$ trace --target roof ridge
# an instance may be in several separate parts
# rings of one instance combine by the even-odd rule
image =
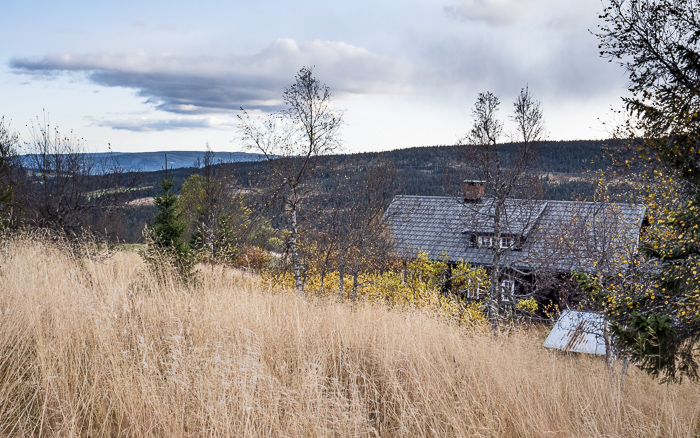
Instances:
[[[642,202],[612,202],[590,201],[566,200],[527,199],[521,198],[506,198],[506,201],[517,201],[538,202],[542,202],[552,204],[585,204],[594,205],[598,204],[605,205],[624,205],[632,207],[647,208]],[[435,199],[454,200],[462,204],[459,197],[440,195],[396,195],[395,198],[401,198],[405,199],[409,198],[418,199],[416,198],[431,199]],[[495,198],[489,197],[484,197],[483,200],[492,200]]]

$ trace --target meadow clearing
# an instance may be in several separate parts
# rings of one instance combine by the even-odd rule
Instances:
[[[321,299],[299,299],[295,293],[267,288],[256,275],[233,269],[202,269],[196,286],[184,287],[168,275],[154,276],[136,252],[120,252],[93,259],[37,237],[17,237],[0,248],[0,434],[4,436],[131,436],[135,437],[236,436],[329,436],[688,437],[700,435],[700,387],[694,382],[664,386],[632,367],[621,390],[618,374],[611,377],[601,358],[550,351],[541,347],[546,329],[514,327],[494,339],[484,328],[459,326],[425,312],[361,302],[353,307]]]

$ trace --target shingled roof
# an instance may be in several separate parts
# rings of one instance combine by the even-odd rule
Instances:
[[[645,211],[644,205],[564,201],[540,201],[508,199],[503,208],[501,236],[511,236],[516,244],[502,254],[502,265],[524,270],[544,270],[562,272],[577,270],[590,272],[605,271],[629,260],[630,256],[636,253],[639,235]],[[399,253],[406,257],[413,257],[420,252],[427,252],[430,258],[437,259],[464,260],[474,265],[489,266],[492,262],[494,249],[479,246],[475,237],[493,235],[493,218],[494,200],[487,198],[478,203],[466,203],[452,197],[410,196],[396,196],[386,214]]]

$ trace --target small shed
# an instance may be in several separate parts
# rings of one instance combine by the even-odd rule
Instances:
[[[604,333],[606,324],[604,316],[598,313],[577,311],[565,310],[560,317],[545,341],[543,345],[546,348],[558,349],[566,351],[602,355],[606,355],[606,349]]]

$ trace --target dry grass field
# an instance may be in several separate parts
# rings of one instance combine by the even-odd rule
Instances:
[[[700,389],[697,384],[661,385],[632,368],[621,392],[617,378],[611,379],[599,358],[558,353],[541,349],[544,331],[516,329],[495,339],[477,328],[458,327],[420,312],[399,311],[368,304],[352,307],[323,301],[297,299],[296,294],[264,289],[254,276],[237,271],[203,270],[199,286],[188,290],[170,281],[152,277],[137,254],[122,252],[100,261],[72,257],[59,247],[32,238],[20,238],[0,249],[0,436],[131,436],[135,437],[232,436],[364,436],[615,437],[687,437],[700,435]]]

